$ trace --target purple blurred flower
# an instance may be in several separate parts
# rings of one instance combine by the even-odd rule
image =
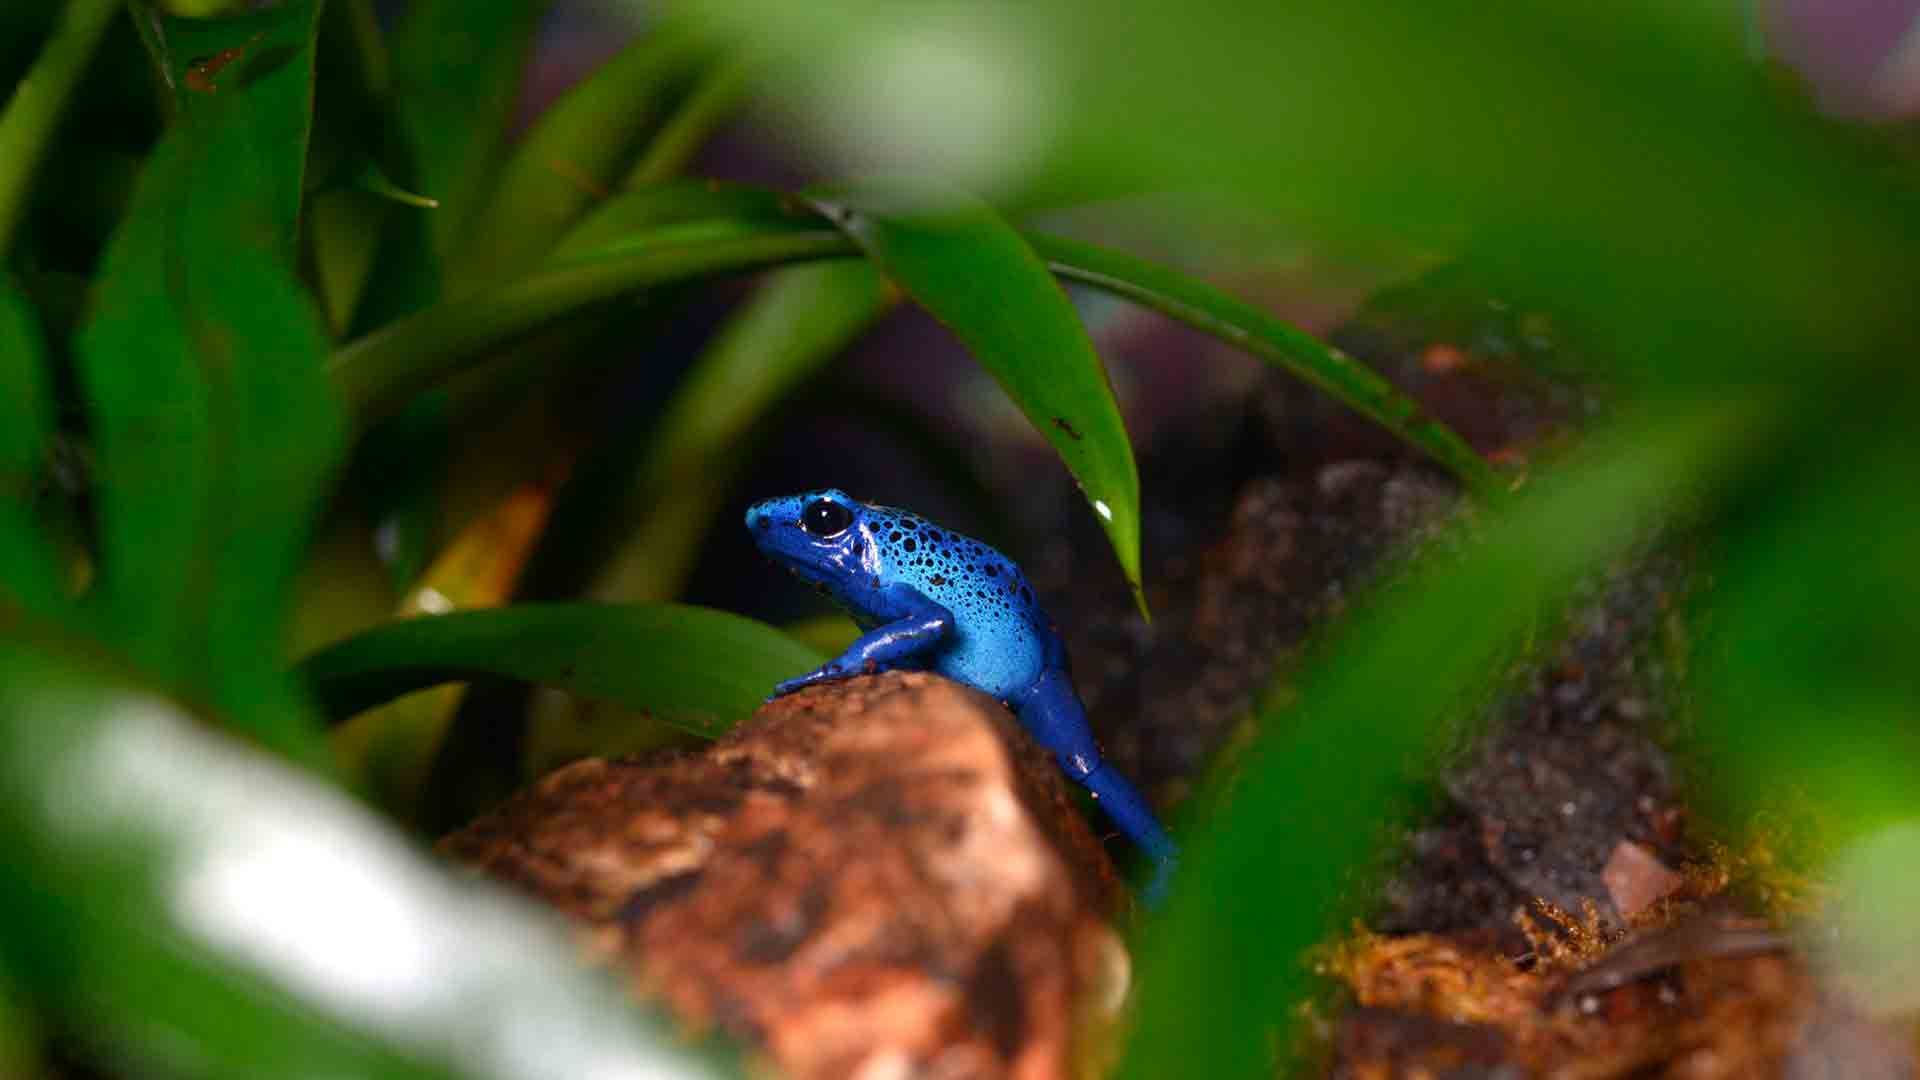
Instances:
[[[1822,109],[1832,115],[1861,119],[1888,120],[1909,117],[1920,111],[1920,32],[1915,32],[1920,0],[1755,0],[1762,4],[1762,29],[1773,52],[1807,81]]]

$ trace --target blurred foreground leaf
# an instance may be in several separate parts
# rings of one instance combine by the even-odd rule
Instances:
[[[342,439],[337,407],[322,368],[327,347],[318,316],[292,272],[311,109],[316,4],[295,0],[269,12],[204,24],[164,18],[146,22],[150,47],[172,76],[180,114],[147,164],[130,210],[107,251],[87,324],[78,340],[79,372],[98,454],[101,570],[94,597],[116,642],[146,669],[218,706],[227,722],[306,760],[321,761],[325,747],[288,701],[276,654],[290,579]]]
[[[620,1001],[613,982],[584,973],[560,929],[489,889],[453,880],[346,798],[214,735],[169,700],[84,660],[68,646],[27,644],[16,626],[0,647],[0,823],[10,841],[0,849],[0,955],[28,993],[63,1017],[59,1026],[90,1056],[130,1075],[321,1078],[705,1076],[711,1072]]]
[[[987,205],[953,192],[877,185],[830,189],[812,196],[815,204],[861,246],[902,289],[957,336],[1059,454],[1097,515],[1143,614],[1146,610],[1139,565],[1139,488],[1131,444],[1102,363],[1064,291],[1020,234]]]
[[[1706,403],[1662,415],[1642,415],[1598,437],[1490,518],[1463,555],[1431,554],[1368,595],[1334,634],[1300,686],[1297,704],[1260,717],[1263,738],[1224,799],[1200,800],[1219,809],[1204,825],[1187,831],[1189,847],[1164,921],[1145,946],[1139,1019],[1122,1076],[1272,1076],[1276,1053],[1313,978],[1303,956],[1332,928],[1342,901],[1365,888],[1357,876],[1382,838],[1381,825],[1403,820],[1466,716],[1471,716],[1532,628],[1555,615],[1584,573],[1676,516],[1698,512],[1712,488],[1778,430],[1780,407],[1763,400]]]
[[[1818,835],[1802,837],[1809,849],[1780,852],[1796,871],[1814,873],[1841,848],[1887,826],[1920,823],[1920,671],[1913,660],[1920,652],[1920,507],[1911,496],[1920,469],[1920,445],[1911,437],[1912,393],[1854,405],[1826,422],[1810,423],[1781,451],[1713,540],[1715,575],[1699,600],[1701,640],[1695,674],[1698,721],[1688,749],[1705,760],[1697,770],[1726,821],[1738,825],[1784,805],[1810,805],[1818,814]]]
[[[772,684],[818,665],[826,658],[773,628],[723,611],[662,604],[625,606],[529,605],[401,620],[368,631],[305,659],[298,670],[328,714],[335,720],[425,686],[488,675],[522,679],[648,711],[665,723],[708,737],[720,735],[763,703]]]
[[[1904,328],[1920,257],[1919,214],[1900,176],[1787,100],[1749,59],[1743,5],[1731,3],[1490,4],[1229,0],[1196,8],[1133,0],[1068,0],[1046,5],[980,4],[928,10],[872,0],[843,0],[800,6],[761,0],[702,0],[722,32],[769,57],[763,92],[798,116],[824,152],[956,176],[1008,203],[1078,202],[1147,189],[1203,190],[1282,217],[1304,236],[1472,257],[1518,299],[1576,320],[1637,377],[1655,383],[1747,376],[1754,355],[1774,354],[1776,368],[1806,375],[1832,355],[1860,355]]]

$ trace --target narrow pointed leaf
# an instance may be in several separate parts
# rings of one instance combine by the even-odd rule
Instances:
[[[1049,235],[1028,233],[1026,237],[1057,275],[1135,301],[1246,350],[1324,390],[1451,470],[1470,491],[1485,499],[1496,499],[1505,492],[1499,478],[1465,440],[1380,376],[1341,351],[1194,278],[1120,252]]]
[[[816,205],[862,247],[903,290],[957,335],[1059,454],[1094,509],[1144,614],[1145,600],[1140,584],[1138,479],[1130,443],[1104,369],[1081,322],[1057,281],[1019,233],[986,204],[956,193],[914,187],[870,186],[829,190],[813,197]]]
[[[370,158],[361,158],[351,171],[349,183],[355,188],[414,209],[431,210],[439,208],[438,201],[430,197],[404,189],[387,177],[377,162]]]
[[[716,736],[753,712],[777,682],[820,664],[825,657],[773,628],[723,611],[664,604],[623,606],[529,605],[401,620],[370,630],[306,658],[297,669],[328,715],[336,720],[417,689],[489,675],[525,680],[651,712],[662,721],[701,735]]]
[[[828,227],[788,195],[766,188],[689,178],[648,185],[613,196],[582,217],[550,254],[549,262],[575,257],[629,252],[645,247],[705,237],[731,235],[746,225],[760,222],[770,227],[792,226],[798,221],[808,228]],[[683,227],[671,233],[665,232],[668,226]]]

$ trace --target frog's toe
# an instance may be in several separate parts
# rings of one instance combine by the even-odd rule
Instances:
[[[776,684],[769,700],[785,696],[808,686],[845,677],[844,671],[837,665],[828,665],[814,671]]]
[[[1145,906],[1150,910],[1159,910],[1166,900],[1178,865],[1178,856],[1174,854],[1166,854],[1154,859],[1150,878],[1141,891],[1141,898]]]

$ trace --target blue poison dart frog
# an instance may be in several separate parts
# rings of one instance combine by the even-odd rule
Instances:
[[[902,510],[858,502],[836,489],[763,500],[748,509],[745,522],[760,550],[801,577],[823,588],[866,631],[842,655],[814,671],[777,684],[775,698],[817,683],[898,668],[928,669],[986,692],[1006,704],[1070,777],[1087,787],[1114,822],[1157,863],[1149,900],[1163,893],[1177,849],[1137,790],[1102,758],[1071,680],[1065,646],[1020,570],[997,550]]]

